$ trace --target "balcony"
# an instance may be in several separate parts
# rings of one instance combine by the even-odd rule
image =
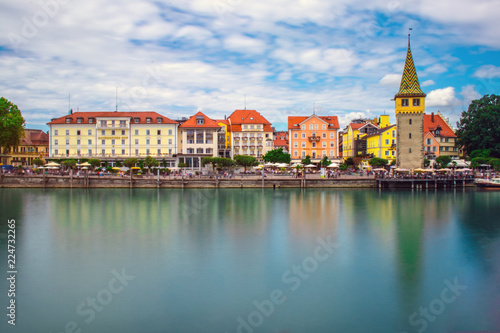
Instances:
[[[262,141],[264,139],[262,137],[258,137],[257,139],[258,141]]]
[[[255,141],[255,137],[250,137],[250,141]]]
[[[388,148],[392,150],[396,149],[397,145],[396,147],[396,144],[393,144]]]
[[[311,136],[309,137],[308,138],[309,142],[320,142],[320,139],[322,139],[318,136]]]
[[[257,149],[262,149],[263,147],[263,145],[257,145]]]
[[[238,137],[234,137],[235,142],[236,141],[239,141],[241,139]]]
[[[244,141],[247,141],[249,139],[246,137],[242,137],[243,142]]]
[[[242,149],[246,149],[249,147],[246,145],[244,145],[243,144]]]
[[[255,145],[251,144],[253,145],[250,145],[250,149],[255,149]]]

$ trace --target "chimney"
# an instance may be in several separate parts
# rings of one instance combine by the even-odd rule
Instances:
[[[226,120],[226,115],[224,115],[224,120]]]
[[[74,114],[73,113],[73,109],[70,109],[70,115]]]
[[[432,111],[431,116],[431,122],[434,123],[435,121],[434,114]]]

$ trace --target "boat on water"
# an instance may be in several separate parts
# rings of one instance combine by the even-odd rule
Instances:
[[[485,179],[477,180],[475,183],[475,185],[482,188],[491,189],[496,189],[500,190],[500,178],[494,178],[490,179]]]

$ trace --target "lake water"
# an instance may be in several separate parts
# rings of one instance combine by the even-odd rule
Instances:
[[[95,333],[126,332],[384,332],[500,332],[500,192],[461,191],[400,191],[308,189],[255,190],[77,189],[0,189],[1,228],[0,233],[0,269],[4,277],[0,282],[1,317],[0,332],[90,332]],[[16,219],[16,327],[8,325],[7,236],[7,219]]]

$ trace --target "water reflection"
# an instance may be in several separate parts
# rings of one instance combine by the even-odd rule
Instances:
[[[255,311],[253,301],[265,299],[273,289],[280,288],[287,293],[287,302],[258,329],[263,332],[292,331],[340,331],[361,332],[416,331],[407,321],[410,315],[439,295],[445,279],[457,277],[472,288],[434,322],[431,331],[439,332],[445,329],[492,329],[498,327],[499,281],[500,246],[499,239],[500,193],[466,192],[339,190],[313,189],[248,190],[164,190],[138,189],[66,190],[0,190],[2,216],[14,217],[20,221],[19,254],[23,266],[24,312],[35,320],[21,323],[26,332],[36,328],[54,331],[75,315],[74,306],[106,284],[112,269],[125,267],[138,278],[122,296],[125,301],[113,303],[88,331],[163,332],[166,324],[171,332],[236,331],[237,318]],[[299,291],[291,292],[283,279],[283,273],[312,255],[319,239],[329,238],[340,246],[304,281]],[[64,290],[62,298],[56,290]]]

